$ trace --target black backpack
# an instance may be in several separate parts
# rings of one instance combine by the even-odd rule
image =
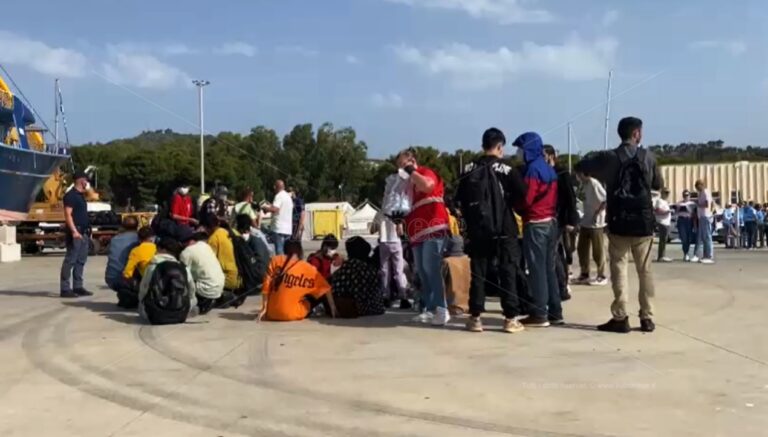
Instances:
[[[498,160],[488,162],[475,162],[469,172],[463,176],[460,188],[460,200],[462,216],[466,224],[467,233],[470,241],[474,244],[479,244],[504,237],[503,224],[506,205],[504,194],[495,170],[494,166],[500,164]]]
[[[243,237],[235,235],[230,229],[230,238],[233,244],[235,259],[239,274],[242,281],[242,288],[239,293],[242,297],[236,305],[240,305],[246,296],[259,294],[263,283],[266,261],[256,254],[247,241]],[[257,238],[252,236],[249,238]]]
[[[615,152],[620,162],[620,167],[616,184],[608,203],[608,223],[609,232],[621,236],[635,236],[640,237],[653,235],[655,219],[653,213],[651,189],[649,185],[647,176],[649,171],[645,164],[646,153],[645,149],[639,149],[634,157],[623,160],[621,154]]]
[[[183,264],[177,261],[165,261],[158,264],[153,272],[148,292],[143,300],[145,311],[151,324],[156,325],[162,325],[184,323],[189,313],[191,304],[188,292],[190,286],[188,282],[187,269]]]

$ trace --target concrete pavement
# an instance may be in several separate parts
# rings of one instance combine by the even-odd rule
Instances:
[[[339,321],[326,319],[286,324],[253,321],[258,299],[252,299],[239,310],[215,312],[180,326],[153,327],[140,324],[135,314],[117,309],[112,293],[101,288],[105,257],[91,258],[87,267],[88,286],[98,294],[93,298],[74,301],[59,301],[57,279],[61,256],[26,257],[21,263],[0,265],[0,434],[4,436],[215,436],[520,436],[543,437],[588,436],[768,436],[768,335],[765,321],[768,308],[768,252],[718,252],[718,265],[656,264],[658,332],[650,335],[634,332],[628,335],[602,334],[590,328],[609,319],[610,287],[578,287],[564,309],[568,327],[531,330],[516,335],[500,334],[501,319],[496,302],[486,322],[489,331],[478,335],[461,331],[464,319],[458,319],[446,330],[409,325],[410,313],[392,313],[381,317]],[[630,300],[630,309],[637,311],[636,299]]]

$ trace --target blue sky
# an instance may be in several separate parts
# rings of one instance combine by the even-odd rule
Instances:
[[[636,115],[646,120],[645,144],[722,139],[731,145],[768,144],[768,51],[765,47],[768,5],[759,0],[728,2],[709,0],[648,1],[586,0],[235,0],[224,1],[174,0],[48,0],[36,2],[33,19],[13,20],[9,17],[29,17],[30,5],[18,1],[4,6],[0,35],[0,62],[10,70],[25,93],[50,123],[53,110],[52,79],[61,77],[71,139],[76,143],[132,136],[143,130],[171,128],[183,132],[196,132],[197,100],[190,78],[206,78],[213,83],[206,90],[206,130],[244,132],[261,123],[284,134],[296,123],[329,121],[338,126],[352,126],[368,144],[371,156],[383,157],[409,144],[435,145],[444,150],[477,147],[482,131],[493,124],[511,136],[534,129],[563,151],[566,145],[566,123],[573,122],[576,152],[602,147],[604,104],[608,69],[615,69],[611,143],[614,139],[613,128],[619,116]]]

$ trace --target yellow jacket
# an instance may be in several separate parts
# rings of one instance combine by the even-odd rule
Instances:
[[[233,242],[230,238],[229,233],[225,228],[219,228],[208,238],[208,243],[215,253],[225,275],[225,289],[232,290],[238,289],[240,285],[239,274],[235,258]]]
[[[129,280],[133,278],[136,271],[138,269],[139,274],[143,277],[148,266],[153,257],[155,256],[157,249],[155,244],[151,242],[143,242],[131,250],[125,267],[123,273],[123,277]]]

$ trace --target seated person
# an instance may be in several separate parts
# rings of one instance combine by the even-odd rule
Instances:
[[[130,281],[135,278],[140,279],[143,277],[147,267],[156,253],[157,248],[153,240],[154,234],[150,227],[145,226],[139,229],[138,236],[140,242],[138,246],[134,247],[130,252],[127,262],[123,271],[123,280]]]
[[[343,261],[342,257],[337,252],[339,243],[336,237],[332,234],[328,234],[323,240],[319,251],[312,254],[307,258],[307,262],[314,266],[323,276],[326,280],[330,279],[331,275],[340,267]]]
[[[209,236],[208,243],[220,264],[225,276],[225,292],[222,296],[222,303],[229,302],[234,292],[240,288],[240,280],[236,262],[233,243],[228,230],[222,227],[220,219],[215,214],[207,214],[204,219],[204,224]]]
[[[105,271],[105,284],[112,290],[118,293],[118,305],[122,307],[135,308],[137,303],[123,302],[120,298],[122,290],[134,288],[132,283],[127,283],[123,278],[123,272],[128,261],[129,255],[131,250],[138,245],[139,241],[137,231],[139,223],[136,217],[128,216],[123,220],[121,232],[112,238],[110,242],[107,264]]]
[[[145,320],[154,325],[184,323],[187,318],[197,314],[198,310],[195,292],[195,283],[190,270],[177,260],[182,248],[179,242],[170,238],[164,238],[158,242],[156,254],[148,265],[139,287],[139,314]]]
[[[269,246],[266,241],[256,236],[252,233],[253,229],[251,220],[249,216],[244,214],[238,214],[235,220],[236,231],[248,244],[252,251],[258,258],[259,270],[259,274],[262,278],[266,273],[267,266],[272,256],[270,252]]]
[[[361,237],[352,237],[345,244],[348,258],[331,279],[332,288],[339,312],[340,317],[353,317],[385,314],[385,308],[379,278],[377,264],[371,258],[371,245]]]
[[[199,232],[192,235],[186,243],[188,244],[181,253],[179,260],[190,269],[195,286],[198,305],[201,314],[205,314],[213,308],[215,301],[221,297],[225,286],[225,276],[220,264],[214,252],[207,242],[208,236],[205,232]]]
[[[263,286],[262,305],[258,320],[265,319],[275,321],[295,321],[302,320],[308,317],[313,308],[321,304],[327,305],[329,312],[333,318],[337,314],[330,286],[323,276],[310,264],[302,260],[303,254],[301,242],[296,240],[288,240],[284,247],[285,255],[277,255],[271,260]]]

